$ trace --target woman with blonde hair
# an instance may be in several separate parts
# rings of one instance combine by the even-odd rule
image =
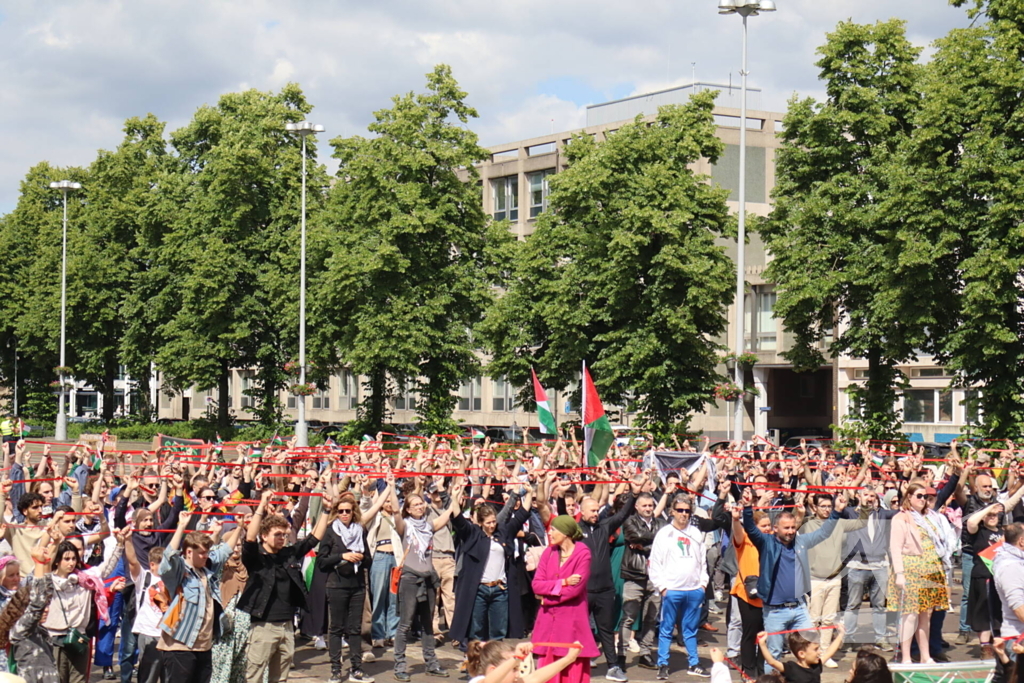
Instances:
[[[949,589],[941,558],[947,555],[947,542],[939,521],[929,517],[938,514],[928,508],[927,500],[928,490],[923,482],[915,480],[908,485],[901,502],[901,510],[892,520],[890,539],[891,568],[887,599],[888,610],[901,612],[900,643],[903,664],[911,663],[911,644],[916,633],[922,663],[933,663],[929,649],[930,616],[933,610],[950,610]]]

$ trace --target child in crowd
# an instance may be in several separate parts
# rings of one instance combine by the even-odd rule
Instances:
[[[822,654],[819,642],[806,639],[798,632],[790,633],[788,639],[789,649],[797,661],[787,661],[784,665],[772,656],[767,646],[767,632],[758,633],[757,640],[766,663],[784,675],[787,683],[820,683],[823,669],[822,661],[830,659],[840,648],[843,640],[843,626],[839,625],[835,636],[826,652]]]
[[[467,669],[471,677],[470,683],[546,683],[555,677],[575,661],[583,646],[578,643],[569,649],[567,654],[554,662],[523,676],[519,674],[521,664],[532,652],[533,644],[525,641],[514,646],[510,641],[488,641],[470,641],[467,652]]]

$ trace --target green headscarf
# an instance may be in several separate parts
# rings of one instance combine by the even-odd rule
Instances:
[[[579,541],[582,537],[582,533],[577,523],[574,518],[568,515],[562,515],[555,517],[551,526],[574,541]]]

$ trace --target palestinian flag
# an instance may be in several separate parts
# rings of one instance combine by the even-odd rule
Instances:
[[[308,592],[311,588],[315,568],[316,550],[310,550],[304,557],[302,565],[302,573],[307,590]]]
[[[331,437],[327,437],[324,446],[331,452],[341,452],[342,450]]]
[[[217,432],[215,442],[212,449],[212,454],[215,458],[220,459],[222,458],[223,448],[223,440]]]
[[[481,440],[485,438],[485,433],[478,429],[472,427],[471,434],[471,440]]]
[[[586,455],[587,465],[591,467],[598,465],[605,457],[609,448],[614,441],[614,435],[600,400],[595,386],[584,361],[582,373],[583,384],[582,391],[582,419],[584,430],[584,451]]]
[[[276,431],[270,443],[271,446],[284,446],[286,442],[284,442]]]
[[[982,560],[990,573],[992,573],[995,556],[998,550],[1004,543],[1004,541],[999,541],[975,555]]]
[[[532,379],[533,381],[538,419],[540,426],[540,430],[542,434],[553,435],[557,433],[557,426],[548,401],[547,395],[534,370],[531,368]]]

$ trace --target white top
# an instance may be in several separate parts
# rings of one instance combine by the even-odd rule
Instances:
[[[499,542],[492,537],[490,540],[490,548],[488,557],[481,580],[482,584],[498,581],[505,581],[506,577],[505,564],[505,554],[504,549]]]
[[[709,578],[706,565],[706,548],[703,540],[704,534],[692,524],[679,531],[672,523],[662,528],[656,535],[653,542],[649,563],[649,579],[659,592],[665,590],[680,591],[703,590],[707,585]]]
[[[153,592],[160,589],[162,582],[148,570],[142,570],[138,577],[133,577],[136,585],[135,596],[137,612],[132,630],[135,634],[159,638],[161,634],[160,623],[164,616],[153,600]]]

